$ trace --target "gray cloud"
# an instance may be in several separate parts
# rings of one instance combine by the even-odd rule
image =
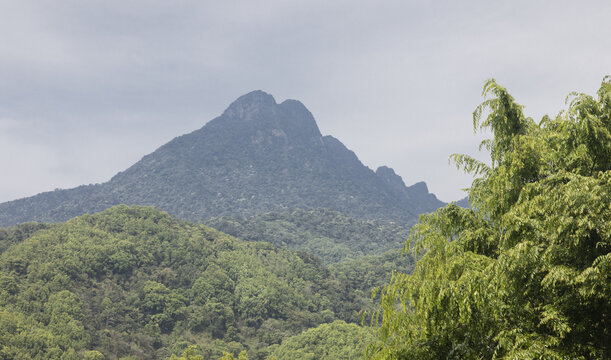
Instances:
[[[358,154],[365,164],[373,168],[384,164],[395,168],[408,184],[422,180],[445,201],[458,199],[471,180],[446,163],[451,152],[475,153],[480,137],[472,135],[471,112],[481,100],[481,84],[491,76],[503,84],[536,120],[546,113],[553,115],[564,107],[564,99],[570,91],[594,92],[611,65],[611,23],[606,19],[611,9],[609,1],[505,1],[499,2],[409,1],[355,2],[347,1],[220,2],[194,1],[42,1],[0,2],[0,160],[4,169],[0,181],[0,202],[43,191],[105,181],[173,137],[195,129],[222,112],[231,101],[252,89],[263,89],[279,99],[298,98],[313,112],[323,133],[335,135]]]

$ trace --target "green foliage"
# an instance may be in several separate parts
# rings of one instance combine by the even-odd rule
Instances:
[[[86,351],[83,356],[83,359],[86,360],[104,360],[105,358],[103,354],[98,351],[94,350],[90,351]]]
[[[177,355],[172,355],[170,359],[173,360],[204,360],[204,358],[201,354],[197,354],[197,348],[195,345],[191,345],[182,353],[180,357],[176,356]]]
[[[246,352],[247,351],[241,351],[237,359],[234,357],[233,353],[225,352],[224,351],[223,356],[218,360],[248,360],[248,356]]]
[[[273,351],[272,355],[279,360],[328,360],[357,359],[362,357],[362,353],[365,345],[373,340],[374,336],[370,329],[361,327],[354,324],[348,324],[343,321],[339,320],[328,324],[323,324],[317,327],[305,331],[301,334],[291,337],[287,339]]]
[[[339,319],[357,322],[362,304],[369,304],[366,286],[380,284],[387,274],[368,274],[375,265],[363,265],[368,262],[383,262],[390,270],[395,254],[383,261],[373,256],[362,264],[355,261],[341,264],[332,271],[310,255],[277,248],[267,243],[242,241],[205,226],[174,220],[167,214],[151,208],[123,206],[92,215],[85,215],[61,224],[47,225],[30,234],[0,254],[0,358],[58,358],[62,354],[74,354],[73,358],[101,354],[110,359],[132,356],[138,358],[168,358],[173,354],[182,354],[190,343],[198,347],[186,355],[219,358],[224,352],[236,354],[246,351],[251,359],[263,359],[269,355],[271,346],[312,327]],[[367,276],[367,282],[361,283],[354,276]]]
[[[231,217],[227,216],[206,221],[207,225],[236,237],[250,241],[266,241],[276,246],[310,253],[321,258],[325,264],[360,258],[364,255],[375,254],[381,254],[387,251],[400,248],[405,240],[409,235],[409,227],[394,223],[370,221],[352,218],[336,211],[325,209],[296,210],[279,213],[269,213],[248,218]]]
[[[374,310],[378,308],[377,299],[371,299],[372,290],[376,290],[391,280],[392,273],[411,273],[414,268],[414,258],[410,255],[403,255],[401,249],[392,250],[380,255],[369,255],[353,260],[345,261],[329,265],[329,268],[339,282],[351,290],[343,292],[349,294],[349,297],[344,300],[346,304],[350,304],[353,311],[361,313]]]
[[[414,227],[408,244],[414,243],[412,251],[422,256],[412,275],[396,273],[381,293],[381,311],[372,314],[372,322],[379,325],[377,342],[369,346],[367,356],[374,359],[462,359],[466,358],[551,359],[578,359],[609,358],[610,327],[608,323],[611,291],[611,158],[611,83],[605,78],[596,98],[582,94],[572,94],[568,110],[551,119],[547,116],[538,124],[523,115],[522,109],[506,91],[491,79],[484,87],[484,96],[491,96],[474,113],[475,129],[490,129],[494,137],[481,143],[490,153],[490,166],[468,156],[452,155],[457,164],[477,177],[471,186],[469,198],[474,211],[450,205],[420,219],[420,223]]]
[[[40,224],[33,222],[25,223],[9,228],[0,228],[0,254],[12,245],[18,243],[22,241],[26,238],[30,236],[36,231],[49,227],[45,224]]]
[[[296,210],[279,213],[269,213],[248,218],[224,217],[208,220],[206,224],[219,230],[242,239],[252,241],[267,241],[277,246],[300,251],[300,256],[308,257],[315,262],[320,261],[315,257],[311,257],[308,253],[320,257],[324,263],[330,263],[329,268],[336,281],[332,286],[341,289],[340,293],[347,295],[341,299],[348,313],[358,313],[364,310],[372,310],[375,306],[369,295],[372,289],[388,282],[393,271],[407,273],[412,271],[414,264],[412,256],[402,256],[400,248],[410,232],[407,227],[394,223],[359,220],[329,209],[316,209],[314,210]],[[272,328],[267,335],[280,340]],[[214,288],[221,289],[218,283]],[[326,314],[324,319],[331,319]]]

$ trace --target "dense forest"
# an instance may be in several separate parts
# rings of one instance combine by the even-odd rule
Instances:
[[[339,212],[326,209],[315,209],[313,210],[296,210],[279,213],[268,213],[248,218],[233,217],[229,216],[207,220],[205,224],[226,233],[244,240],[253,241],[265,241],[279,247],[308,252],[320,258],[326,263],[332,263],[359,258],[365,255],[379,254],[402,247],[410,232],[409,226],[386,222],[361,220],[347,216]]]
[[[337,264],[332,269],[325,267],[320,259],[307,253],[284,250],[265,242],[246,242],[204,226],[173,219],[167,214],[151,208],[118,206],[97,214],[78,217],[65,223],[52,225],[25,224],[0,231],[0,243],[5,250],[0,257],[0,358],[13,359],[41,358],[78,358],[98,352],[107,358],[166,358],[182,352],[191,344],[197,345],[197,353],[209,358],[219,358],[224,352],[237,354],[244,350],[253,359],[262,359],[276,352],[281,359],[291,345],[282,341],[321,324],[342,320],[353,324],[337,323],[291,341],[297,344],[317,331],[326,334],[345,333],[347,344],[337,351],[353,351],[350,335],[355,333],[362,309],[374,309],[369,296],[371,288],[388,281],[390,272],[396,269],[408,271],[411,264],[396,251]]]

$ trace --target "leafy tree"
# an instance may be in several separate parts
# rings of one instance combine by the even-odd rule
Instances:
[[[221,360],[248,360],[248,356],[246,352],[247,351],[242,351],[238,356],[238,358],[236,359],[233,354],[233,353],[228,352],[224,352],[222,357],[218,359]]]
[[[452,155],[457,165],[476,176],[468,195],[473,211],[450,205],[420,219],[420,223],[413,228],[407,247],[421,258],[412,275],[396,273],[381,293],[381,311],[373,314],[372,322],[379,325],[377,342],[369,346],[367,356],[374,359],[440,359],[510,358],[515,359],[596,359],[609,358],[611,282],[611,148],[611,83],[608,77],[603,80],[597,98],[583,94],[571,94],[568,109],[553,119],[546,116],[538,124],[523,114],[522,109],[506,91],[493,80],[486,81],[483,92],[486,99],[474,112],[474,129],[491,129],[492,137],[481,144],[490,154],[490,164],[485,164],[465,155]]]
[[[369,328],[363,328],[355,324],[349,324],[339,320],[328,324],[323,324],[315,328],[309,329],[298,335],[286,339],[272,353],[274,357],[280,360],[303,360],[308,359],[327,360],[356,359],[362,357],[362,352],[364,348],[365,344],[373,340],[373,335]]]
[[[197,354],[197,346],[193,345],[191,345],[182,353],[180,357],[173,355],[171,356],[170,360],[204,360],[203,356],[199,354]]]
[[[103,354],[98,351],[92,350],[93,351],[88,351],[84,353],[83,358],[85,360],[104,360],[105,358]]]
[[[195,282],[192,288],[193,294],[195,301],[201,304],[204,304],[208,302],[221,302],[227,304],[233,304],[234,281],[216,264],[211,264],[200,276]]]

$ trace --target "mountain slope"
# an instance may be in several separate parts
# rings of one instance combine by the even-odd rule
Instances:
[[[313,210],[298,210],[268,213],[247,218],[233,217],[228,216],[207,220],[204,224],[218,230],[241,239],[252,241],[265,241],[279,247],[297,251],[305,251],[321,258],[323,262],[328,264],[360,258],[365,255],[381,254],[387,251],[402,248],[410,232],[409,226],[403,226],[396,224],[356,219],[346,216],[339,212],[325,209],[315,209]]]
[[[0,226],[6,226],[33,220],[49,222],[64,221],[79,214],[96,212],[120,203],[155,206],[181,218],[196,221],[227,214],[247,216],[273,211],[297,208],[329,208],[360,218],[398,221],[405,223],[412,221],[421,213],[431,211],[442,205],[422,182],[408,188],[391,168],[381,167],[375,172],[363,165],[354,153],[332,136],[322,136],[311,113],[299,101],[289,100],[277,104],[272,96],[261,91],[254,91],[239,98],[221,115],[194,132],[176,138],[143,158],[125,171],[119,173],[106,183],[44,193],[31,197],[0,204]]]

